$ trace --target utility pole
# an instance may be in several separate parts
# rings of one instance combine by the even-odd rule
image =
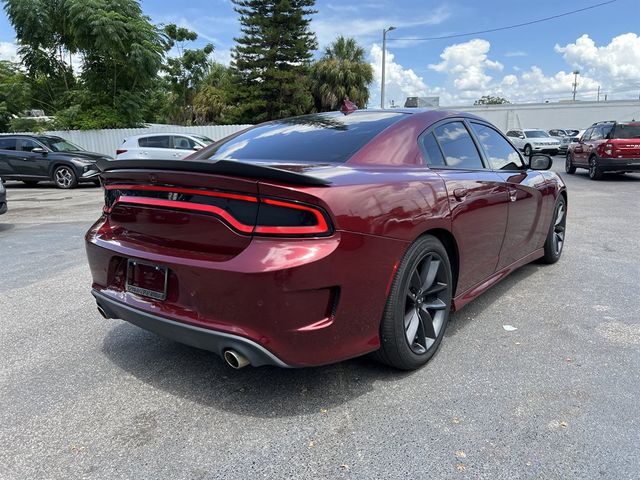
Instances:
[[[577,100],[576,99],[576,95],[578,83],[578,76],[580,72],[579,70],[574,70],[573,72],[574,76],[573,91],[573,101]]]
[[[385,87],[386,65],[386,34],[391,31],[397,29],[393,25],[388,28],[383,30],[382,55],[382,65],[381,88],[381,108],[384,109],[385,107]]]
[[[599,103],[600,99],[600,85],[598,85],[597,96],[597,100]]]

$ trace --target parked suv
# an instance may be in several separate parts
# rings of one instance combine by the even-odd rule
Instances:
[[[524,152],[525,156],[529,157],[534,153],[544,153],[556,155],[560,149],[560,140],[550,137],[548,133],[539,129],[516,129],[508,131],[506,135],[517,148]]]
[[[57,187],[65,189],[72,188],[81,182],[92,182],[99,184],[99,171],[96,165],[96,160],[110,157],[97,153],[88,152],[80,147],[69,142],[60,137],[43,135],[5,135],[0,137],[0,176],[6,180],[19,180],[29,185],[34,185],[41,181],[53,181]]]
[[[160,160],[167,159],[175,160],[184,158],[212,143],[213,140],[205,136],[193,134],[157,133],[133,136],[125,139],[121,146],[116,150],[116,159],[156,159]]]
[[[585,168],[589,170],[589,178],[596,180],[602,178],[603,173],[608,172],[624,173],[629,172],[640,172],[640,122],[623,122],[607,121],[596,123],[586,130],[577,143],[571,144],[566,156],[565,171],[570,174],[574,174],[577,168]]]

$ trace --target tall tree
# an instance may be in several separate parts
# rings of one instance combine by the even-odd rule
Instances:
[[[211,63],[208,56],[213,52],[214,46],[210,43],[199,49],[192,49],[186,48],[187,42],[192,42],[198,39],[197,33],[183,27],[179,27],[174,24],[167,24],[163,30],[167,40],[167,52],[175,48],[177,55],[169,55],[162,69],[166,74],[164,78],[168,81],[170,87],[172,100],[171,105],[170,121],[183,124],[192,124],[196,120],[193,103],[197,88],[207,74]]]
[[[373,79],[373,70],[371,66],[365,59],[365,50],[358,45],[354,39],[340,36],[326,49],[322,58],[312,65],[310,74],[312,89],[316,107],[318,111],[324,111],[337,110],[346,97],[361,107],[365,107],[369,97],[369,86]]]
[[[308,80],[308,72],[313,51],[317,46],[315,34],[309,30],[310,16],[316,12],[313,8],[316,0],[232,0],[240,17],[242,37],[235,39],[237,44],[232,53],[232,65],[236,78],[236,93],[235,100],[238,113],[238,121],[245,123],[252,123],[306,113],[312,111],[313,103]]]
[[[0,61],[0,132],[7,132],[11,121],[14,117],[30,107],[30,103],[31,89],[27,78],[23,73],[19,71],[18,66],[8,61]]]
[[[16,31],[23,61],[33,78],[44,79],[46,84],[59,85],[62,78],[67,93],[52,92],[52,97],[66,99],[69,109],[56,113],[63,128],[96,128],[130,126],[140,123],[150,88],[154,85],[164,55],[164,42],[159,31],[142,12],[139,2],[135,0],[5,0],[5,10]],[[71,64],[74,53],[80,60],[80,82],[74,86]]]

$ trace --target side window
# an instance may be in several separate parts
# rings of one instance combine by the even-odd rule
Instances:
[[[593,126],[585,131],[582,137],[582,139],[583,141],[588,140],[590,140],[593,129]]]
[[[138,143],[140,147],[153,148],[174,148],[171,144],[171,137],[167,135],[168,136],[160,135],[162,136],[157,136],[143,137],[138,139]]]
[[[192,150],[196,146],[196,142],[190,138],[179,136],[173,136],[173,148],[177,149],[186,150]]]
[[[34,148],[41,147],[38,143],[30,139],[19,139],[18,142],[18,150],[26,152],[31,152]]]
[[[445,166],[445,160],[434,136],[432,132],[428,133],[420,137],[420,143],[423,148],[423,153],[425,154],[427,163],[430,166]]]
[[[481,145],[492,169],[497,170],[521,170],[525,168],[525,164],[516,150],[494,129],[485,125],[471,122],[471,126]]]
[[[512,130],[513,131],[508,131],[506,134],[507,136],[512,137],[517,137],[517,136],[516,132]]]
[[[461,169],[484,169],[481,158],[473,140],[463,122],[455,121],[434,128],[434,133],[445,157],[445,164],[449,167]]]
[[[14,151],[16,150],[17,140],[14,138],[6,138],[0,137],[0,150],[5,150]]]
[[[592,129],[590,140],[600,140],[604,138],[602,127],[596,127]]]

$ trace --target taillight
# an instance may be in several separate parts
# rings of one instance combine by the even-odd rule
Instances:
[[[213,215],[219,218],[236,231],[246,234],[291,236],[323,236],[333,233],[330,220],[326,213],[319,207],[293,201],[228,192],[153,185],[120,185],[114,184],[105,186],[105,201],[104,212],[108,214],[118,205],[132,205],[183,210]]]
[[[127,152],[127,150],[125,149],[117,149],[116,151],[116,155],[119,155]]]
[[[605,144],[603,150],[604,154],[610,156],[613,154],[613,150],[614,148],[612,144]]]

